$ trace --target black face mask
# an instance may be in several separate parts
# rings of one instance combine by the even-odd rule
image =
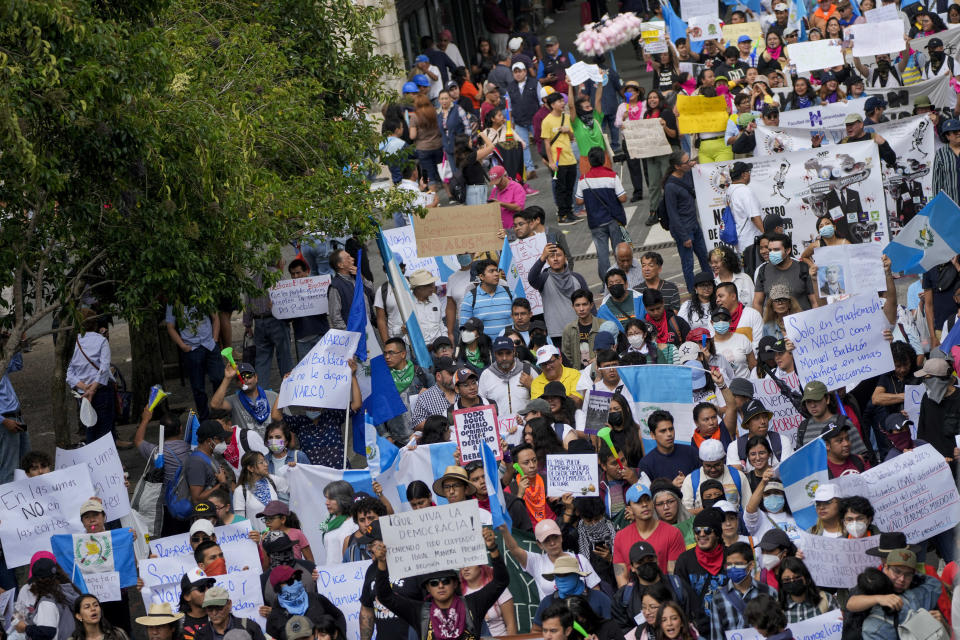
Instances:
[[[610,412],[608,414],[607,421],[610,425],[615,427],[623,425],[623,417],[621,412]]]
[[[889,70],[890,66],[890,61],[886,60],[881,60],[877,62],[879,70],[885,71]]]
[[[928,53],[932,61],[939,62],[943,61],[945,57],[945,51],[932,51]]]
[[[646,582],[654,582],[660,575],[660,571],[657,562],[650,562],[639,565],[636,572],[638,578]]]
[[[719,499],[702,499],[702,506],[704,510],[708,509],[714,506],[715,503],[719,501]]]
[[[608,291],[613,298],[618,299],[622,298],[625,292],[625,286],[622,284],[613,284],[608,287]]]
[[[789,595],[797,596],[801,594],[805,591],[806,587],[805,583],[801,580],[794,580],[787,582],[781,582],[781,588]]]

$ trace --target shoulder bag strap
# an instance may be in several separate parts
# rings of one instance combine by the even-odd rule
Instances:
[[[91,359],[86,353],[81,345],[79,341],[79,337],[76,338],[76,344],[82,355],[87,360],[90,365],[99,370],[99,365],[95,364]]]
[[[558,133],[550,140],[549,145],[553,145],[559,137],[560,136],[562,132],[558,131]],[[561,118],[561,122],[560,127],[561,128],[564,126],[566,114],[564,113],[563,113]]]

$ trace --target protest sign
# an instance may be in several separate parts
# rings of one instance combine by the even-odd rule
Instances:
[[[692,42],[711,40],[720,38],[722,34],[720,21],[716,14],[696,16],[688,20],[689,35]],[[714,2],[714,9],[716,12],[717,6]]]
[[[909,418],[914,424],[911,430],[912,437],[916,438],[916,426],[919,421],[920,406],[922,399],[926,392],[926,387],[922,384],[917,385],[904,385],[904,410]]]
[[[525,238],[512,241],[510,245],[514,260],[513,264],[517,271],[517,276],[524,284],[525,295],[531,306],[531,313],[535,315],[543,313],[543,304],[540,292],[533,287],[528,285],[528,274],[533,264],[540,258],[547,243],[546,234],[541,232]]]
[[[800,424],[803,420],[803,416],[798,412],[787,396],[783,395],[776,383],[768,377],[753,381],[755,391],[754,398],[761,401],[766,408],[773,413],[768,429],[788,438],[792,441],[796,440],[795,434]],[[797,373],[792,373],[784,381],[790,386],[799,386],[798,382],[793,384],[791,379],[798,380]]]
[[[780,112],[779,128],[804,127],[844,127],[843,119],[851,112],[861,112],[865,109],[866,98],[856,98],[843,103],[826,104],[802,109],[789,110]]]
[[[266,620],[259,615],[259,610],[264,604],[260,580],[261,572],[259,567],[246,571],[234,572],[221,576],[210,576],[215,580],[216,585],[227,590],[232,604],[232,615],[249,619],[259,625],[261,629],[266,630]],[[142,588],[141,593],[145,608],[149,610],[150,605],[168,603],[176,610],[181,596],[181,584],[179,578],[175,582]]]
[[[848,228],[852,242],[876,242],[884,244],[888,241],[886,204],[883,195],[882,173],[876,143],[865,141],[818,149],[805,150],[752,158],[751,180],[748,186],[762,204],[762,215],[777,214],[785,218],[785,226],[792,231],[795,251],[802,251],[802,239],[816,237],[816,219],[829,213],[837,200],[849,201]],[[719,235],[732,161],[694,165],[693,176],[700,222],[710,248],[720,244]]]
[[[736,43],[741,35],[747,35],[755,43],[762,39],[762,24],[758,21],[751,21],[737,24],[724,24],[722,28],[722,35],[724,40],[729,43]]]
[[[835,538],[819,535],[813,535],[801,530],[796,545],[804,554],[804,564],[809,568],[815,583],[820,587],[851,588],[855,586],[859,575],[866,568],[877,565],[876,557],[868,555],[864,552],[878,545],[875,537],[855,538]]]
[[[327,297],[327,292],[332,277],[328,274],[295,279],[281,280],[268,291],[271,303],[271,314],[278,319],[288,319],[327,313],[328,308]]]
[[[854,24],[847,27],[843,35],[853,42],[853,55],[858,57],[875,56],[879,54],[896,53],[903,49],[903,22],[898,19],[879,22],[870,22],[863,24]]]
[[[580,497],[599,496],[599,467],[597,454],[565,454],[547,455],[546,459],[547,491],[547,497],[561,497],[567,493],[572,493],[574,497]]]
[[[880,165],[887,212],[887,224],[890,235],[895,236],[903,221],[908,220],[932,198],[932,173],[930,160],[935,152],[935,130],[928,116],[921,115],[868,126],[868,130],[883,137],[897,156],[897,165],[893,168],[884,163]],[[757,155],[768,155],[784,151],[793,151],[812,148],[811,135],[816,134],[822,136],[821,148],[839,143],[846,135],[845,127],[841,124],[831,127],[823,127],[807,125],[799,127],[768,127],[760,123],[756,128]],[[794,231],[794,246],[802,250],[808,244],[816,240],[815,236],[797,236]],[[836,218],[841,213],[833,210],[830,214]]]
[[[95,533],[58,534],[51,537],[51,545],[58,564],[71,579],[81,593],[92,593],[102,601],[119,601],[121,597],[121,588],[133,586],[138,582],[137,565],[134,552],[134,535],[127,529],[117,529]]]
[[[901,24],[900,40],[902,40],[903,30],[903,23],[900,18],[896,3],[885,4],[873,9],[866,10],[863,15],[868,23],[875,23],[895,20],[899,20]]]
[[[523,435],[522,430],[518,424],[516,415],[498,415],[497,418],[499,432],[501,436],[507,443],[511,447],[517,445],[522,441]]]
[[[481,521],[477,501],[469,500],[462,502],[432,507],[385,516],[380,519],[383,540],[387,548],[387,560],[389,576],[394,580],[448,569],[457,570],[465,566],[486,565],[488,561],[486,548],[481,535]]]
[[[473,461],[482,459],[481,444],[485,441],[495,453],[498,461],[502,459],[502,451],[500,447],[496,405],[482,405],[466,409],[453,410],[454,430],[457,443],[461,453],[461,461],[463,465]]]
[[[576,86],[582,84],[588,80],[592,80],[595,82],[602,82],[602,76],[599,67],[594,64],[588,64],[582,61],[578,61],[566,69],[565,73],[568,81],[571,85]]]
[[[790,60],[796,67],[796,72],[801,73],[825,69],[844,64],[843,52],[840,39],[823,39],[821,40],[797,43],[788,45],[788,55]]]
[[[661,33],[659,37],[652,39],[644,39],[642,47],[644,53],[652,55],[652,54],[665,53],[668,49],[668,43],[665,37]]]
[[[787,336],[795,343],[794,358],[797,371],[803,385],[815,380],[823,382],[830,391],[845,387],[851,390],[858,382],[892,371],[894,367],[890,346],[881,333],[888,325],[882,309],[882,303],[875,293],[858,295],[818,308],[793,314],[784,319]]]
[[[34,553],[41,550],[51,550],[51,535],[83,531],[79,510],[80,505],[95,494],[87,466],[75,466],[56,470],[50,473],[8,483],[0,486],[0,541],[7,566],[12,568],[28,564]]]
[[[682,19],[689,22],[693,19],[700,16],[711,16],[715,18],[719,16],[718,3],[711,0],[680,0],[680,15]]]
[[[85,465],[89,471],[95,494],[102,500],[108,521],[121,518],[130,512],[129,494],[125,485],[124,470],[112,435],[108,434],[78,449],[56,449],[55,465],[57,469],[64,469],[77,465]]]
[[[720,132],[724,131],[728,117],[726,102],[723,96],[708,97],[702,96],[692,96],[678,95],[676,106],[679,114],[678,119],[679,134],[686,134]]]
[[[913,38],[909,41],[909,46],[915,51],[927,52],[930,39],[937,38],[943,43],[945,54],[956,58],[960,51],[960,29],[954,28],[954,25],[948,25],[948,29],[944,31],[938,31],[937,33]]]
[[[843,634],[843,612],[839,608],[820,615],[795,623],[790,624],[786,627],[792,632],[793,640],[840,640]],[[725,630],[726,640],[764,640],[763,636],[753,628],[743,628],[745,629]],[[804,563],[809,567],[805,558]],[[877,564],[876,559],[873,566]]]
[[[364,560],[336,565],[318,566],[317,588],[319,592],[332,602],[334,606],[342,612],[346,620],[347,630],[346,640],[360,640],[360,634],[359,619],[361,606],[360,599],[365,576],[372,560]]]
[[[587,391],[585,410],[584,432],[589,434],[594,435],[601,429],[607,425],[610,403],[613,393],[600,390],[594,390],[592,389]]]
[[[884,115],[892,120],[913,115],[914,102],[917,97],[924,96],[928,97],[935,108],[949,114],[956,101],[956,93],[950,85],[951,77],[947,75],[943,75],[924,80],[902,87],[896,87],[895,92],[888,88],[879,87],[873,88],[867,86],[864,91],[869,96],[881,96],[889,103]],[[926,51],[925,47],[917,51]]]
[[[156,557],[141,561],[141,575],[145,582],[151,581],[155,584],[162,584],[163,577],[176,573],[177,568],[176,561],[181,563],[180,575],[196,565],[189,539],[189,534],[185,533],[151,540],[149,544],[151,553]],[[249,519],[231,524],[215,527],[214,533],[224,554],[228,572],[236,572],[260,567],[259,547],[249,537],[251,526]],[[151,564],[158,560],[169,560],[169,562],[158,562]]]
[[[416,233],[416,251],[419,258],[489,251],[499,251],[502,246],[502,240],[497,238],[497,234],[502,227],[499,203],[488,203],[486,204],[435,208],[429,209],[425,217],[417,220]]]
[[[817,266],[817,283],[821,297],[850,295],[856,292],[864,293],[886,291],[886,281],[882,264],[882,246],[877,243],[818,247],[814,249],[814,260]]]
[[[953,527],[960,521],[960,497],[949,466],[932,445],[927,444],[901,454],[861,474],[847,475],[831,480],[837,487],[841,497],[862,496],[868,499],[876,511],[874,523],[881,531],[900,531],[906,535],[908,543],[915,544]]]
[[[334,329],[330,329],[282,382],[279,397],[279,407],[298,406],[337,409],[345,410],[349,406],[352,374],[348,362],[355,354],[360,337],[359,333]]]
[[[626,144],[630,158],[635,159],[667,155],[673,151],[667,140],[661,123],[658,118],[649,118],[636,120],[624,120],[621,133]]]
[[[460,269],[455,255],[420,258],[417,253],[416,226],[420,219],[415,219],[413,224],[382,230],[383,236],[394,255],[405,267],[405,272],[409,274],[419,269],[425,269],[438,278],[440,282],[445,283],[451,274]]]

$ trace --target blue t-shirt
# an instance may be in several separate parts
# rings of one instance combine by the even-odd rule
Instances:
[[[644,456],[640,462],[639,470],[646,473],[650,479],[665,478],[674,479],[679,471],[688,474],[701,465],[696,448],[683,444],[674,444],[674,450],[669,454],[663,454],[656,447]]]
[[[608,596],[599,590],[587,588],[585,594],[592,609],[601,619],[610,619],[611,616],[612,604]],[[547,608],[557,600],[557,593],[554,592],[542,600],[536,612],[533,622],[538,625],[541,625],[542,621],[541,615]]]

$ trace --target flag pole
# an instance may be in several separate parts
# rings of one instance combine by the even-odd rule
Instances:
[[[345,411],[344,430],[344,446],[343,463],[341,469],[346,470],[349,450],[349,442],[351,417],[350,412],[351,414],[349,403]]]

